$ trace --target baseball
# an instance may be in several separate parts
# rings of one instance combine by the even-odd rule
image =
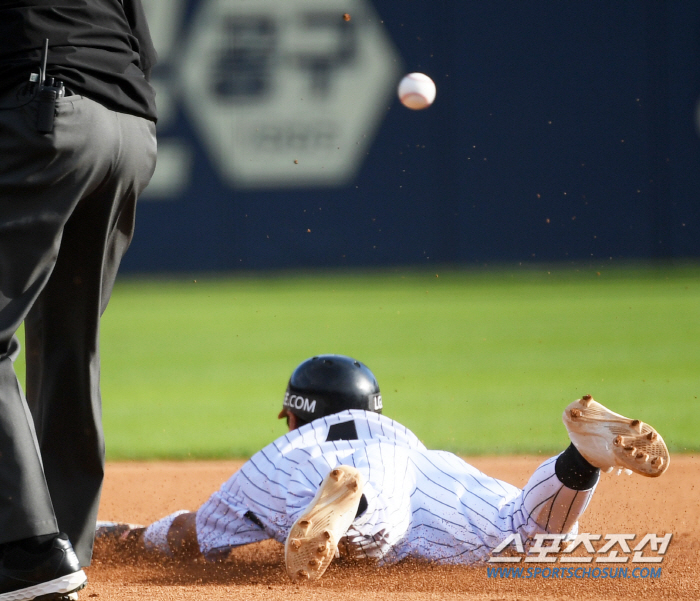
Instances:
[[[431,78],[424,74],[420,73],[410,73],[403,77],[398,87],[398,96],[402,104],[410,109],[417,110],[426,108],[432,104],[436,95],[436,87]]]

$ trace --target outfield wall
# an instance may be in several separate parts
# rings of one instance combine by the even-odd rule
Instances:
[[[154,75],[159,95],[159,165],[153,182],[138,208],[136,237],[124,261],[124,272],[223,270],[517,261],[604,260],[700,256],[700,15],[696,1],[620,0],[557,1],[317,0],[145,0],[161,62]],[[394,88],[401,74],[421,70],[435,79],[438,91],[434,106],[414,113],[397,103]]]

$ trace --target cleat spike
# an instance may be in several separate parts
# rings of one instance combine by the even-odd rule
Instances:
[[[309,578],[309,573],[305,570],[301,570],[297,572],[297,578],[302,579],[304,579],[308,580]]]
[[[290,542],[290,546],[294,551],[298,551],[301,546],[301,540],[297,539],[292,539]]]
[[[327,530],[323,532],[322,536],[328,540],[332,539],[331,538],[331,533]]]
[[[635,457],[636,460],[645,462],[648,460],[649,456],[649,455],[643,452],[638,452]]]
[[[589,407],[592,401],[593,401],[593,397],[589,394],[585,394],[580,400],[580,403],[586,407]]]
[[[661,468],[663,465],[664,461],[662,457],[656,456],[650,462],[653,467],[657,468]]]
[[[312,523],[308,520],[303,520],[299,522],[299,526],[300,526],[304,528],[308,528],[311,524]]]
[[[624,438],[620,435],[619,435],[615,437],[613,441],[613,445],[617,447],[622,446],[623,446],[624,442]]]
[[[354,480],[351,481],[347,483],[347,488],[354,492],[358,490],[358,482]]]
[[[313,568],[317,568],[320,564],[320,562],[316,559],[310,559],[308,563],[309,567]]]
[[[630,422],[630,426],[634,429],[639,433],[641,434],[643,425],[641,421],[636,419]]]
[[[648,440],[653,442],[654,441],[658,438],[658,434],[654,431],[651,431],[646,437]]]
[[[330,473],[331,476],[334,480],[339,481],[341,477],[342,473],[341,470],[337,469],[333,469]]]
[[[582,416],[582,414],[581,410],[577,409],[571,409],[570,411],[570,415],[572,419],[576,419]]]

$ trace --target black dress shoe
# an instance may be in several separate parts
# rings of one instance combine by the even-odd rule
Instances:
[[[73,600],[77,598],[77,592],[86,586],[87,580],[70,542],[65,534],[59,534],[40,544],[27,544],[29,541],[17,541],[3,545],[0,549],[0,601],[30,601],[36,599],[43,601]]]

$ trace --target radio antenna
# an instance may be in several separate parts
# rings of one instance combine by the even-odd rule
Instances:
[[[44,84],[46,77],[47,61],[49,40],[47,37],[44,41],[44,45],[42,50],[42,54],[41,58],[42,64],[39,75],[39,84],[40,86]]]

